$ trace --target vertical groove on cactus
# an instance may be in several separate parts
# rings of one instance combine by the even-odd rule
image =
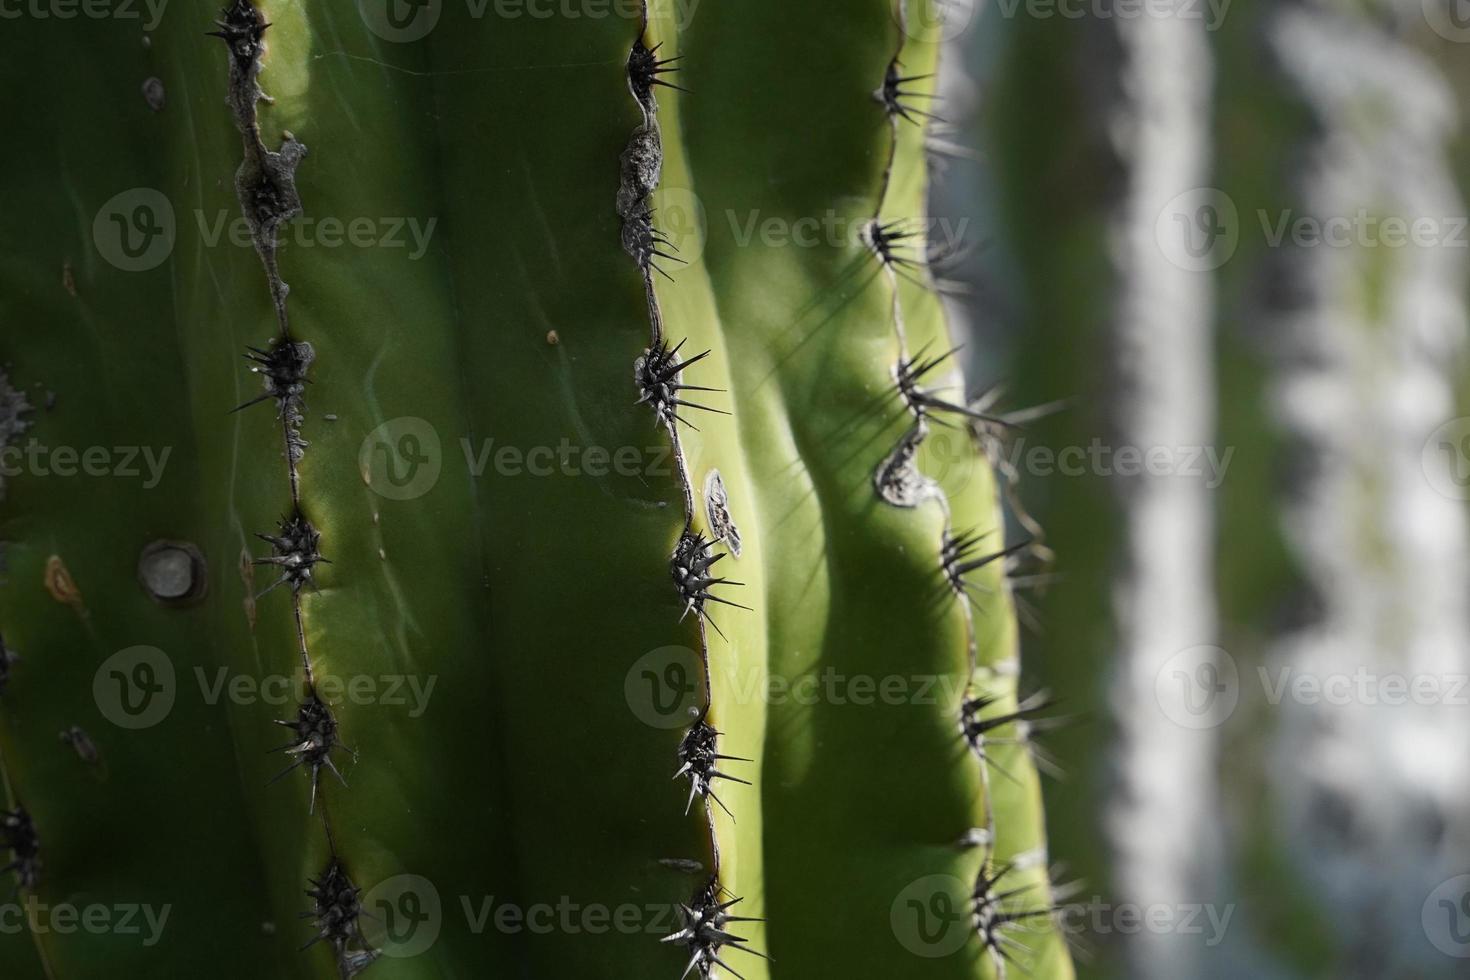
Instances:
[[[892,295],[892,309],[900,353],[893,372],[898,392],[914,421],[910,433],[896,452],[902,454],[911,484],[917,489],[902,500],[902,505],[914,507],[927,498],[936,501],[944,514],[937,561],[964,619],[970,689],[960,710],[960,731],[978,761],[981,796],[981,826],[973,829],[972,845],[981,848],[983,856],[971,898],[975,928],[987,950],[991,953],[997,975],[1003,978],[1010,956],[1001,922],[991,909],[1010,894],[994,895],[991,887],[1002,874],[992,874],[997,836],[990,770],[992,762],[985,753],[984,734],[989,729],[972,724],[974,707],[990,700],[974,694],[973,687],[979,666],[979,640],[966,575],[990,563],[996,557],[974,558],[979,541],[973,533],[956,533],[949,499],[939,482],[925,476],[918,464],[919,449],[928,436],[931,412],[943,409],[970,416],[970,409],[947,402],[920,386],[923,379],[952,355],[954,351],[924,360],[924,351],[910,355],[904,320],[900,276],[926,290],[930,285],[905,270],[917,265],[926,277],[929,268],[902,253],[913,233],[901,230],[896,222],[882,223],[882,215],[891,190],[900,148],[900,125],[909,121],[925,131],[936,115],[905,107],[902,84],[930,76],[902,76],[901,61],[908,38],[908,8],[906,0],[897,0],[900,46],[890,63],[878,96],[887,111],[892,138],[889,162],[884,174],[878,214],[870,227],[869,242],[882,263]],[[892,455],[880,468],[879,491],[890,503],[897,502],[884,491],[883,475],[894,465]],[[919,243],[928,254],[927,236]]]
[[[1027,541],[982,555],[980,545],[989,532],[956,529],[953,506],[944,486],[924,473],[919,459],[932,422],[957,431],[977,450],[990,457],[982,431],[998,439],[1012,422],[986,412],[987,405],[943,396],[929,379],[955,355],[956,347],[930,355],[932,341],[911,354],[904,313],[904,284],[933,295],[944,291],[932,268],[933,247],[926,236],[908,230],[905,221],[884,220],[900,152],[903,124],[915,125],[927,150],[931,126],[941,119],[933,112],[914,107],[913,100],[935,95],[903,88],[935,76],[931,74],[904,75],[902,60],[910,42],[908,0],[898,0],[897,11],[901,42],[874,97],[886,108],[892,135],[892,147],[883,178],[878,215],[867,229],[866,241],[882,264],[892,296],[893,322],[900,352],[893,372],[897,390],[914,423],[908,434],[880,465],[875,480],[880,497],[892,504],[912,508],[931,498],[942,508],[943,522],[936,563],[965,623],[969,684],[957,718],[960,735],[978,764],[982,826],[973,829],[961,845],[980,848],[982,857],[970,898],[973,926],[990,958],[995,975],[1004,980],[1009,967],[1030,968],[1017,954],[1033,954],[1029,946],[1011,934],[1025,927],[1029,933],[1054,915],[1057,901],[1050,877],[1019,881],[1016,872],[1046,862],[1044,847],[1001,855],[1003,828],[997,827],[996,774],[1014,782],[1017,778],[997,760],[990,747],[1011,746],[1035,758],[1033,724],[1044,726],[1051,700],[1043,693],[1019,703],[1015,709],[987,715],[988,710],[1011,701],[1015,693],[990,694],[986,680],[1015,674],[1018,669],[1014,647],[1009,662],[982,663],[976,593],[987,590],[970,577],[990,565],[1001,564],[1000,588],[1009,590],[1008,561],[1031,545]],[[908,255],[912,237],[923,250],[922,259]],[[947,339],[948,324],[941,307],[941,344]],[[999,487],[993,513],[1000,514]],[[1037,901],[1028,900],[1038,892],[1046,893]]]
[[[242,137],[245,157],[236,175],[236,188],[254,246],[265,267],[272,298],[283,339],[290,336],[285,298],[290,290],[280,276],[277,260],[277,230],[284,224],[301,213],[301,201],[295,185],[295,170],[308,150],[287,132],[281,150],[272,152],[262,140],[257,110],[259,101],[267,98],[259,83],[264,34],[270,26],[251,0],[234,0],[217,23],[220,29],[209,34],[221,38],[228,47],[230,60],[227,102]]]
[[[884,172],[878,212],[868,230],[868,242],[882,264],[892,296],[893,319],[899,350],[893,373],[898,392],[914,422],[910,432],[878,469],[877,486],[881,497],[899,506],[916,507],[925,500],[934,500],[944,512],[937,562],[963,614],[971,685],[979,665],[979,643],[965,575],[989,563],[990,559],[974,559],[973,550],[979,543],[973,534],[956,534],[949,499],[940,484],[924,475],[918,464],[919,451],[928,436],[931,411],[949,409],[965,416],[970,410],[950,403],[920,387],[923,378],[943,363],[952,352],[924,360],[924,350],[910,354],[904,318],[900,278],[926,289],[931,285],[908,271],[916,267],[927,277],[928,266],[905,254],[915,233],[903,229],[899,222],[883,223],[882,216],[889,197],[900,150],[900,126],[907,121],[927,131],[927,122],[936,118],[933,113],[916,110],[902,101],[917,94],[903,91],[902,84],[923,80],[926,76],[903,76],[901,60],[907,44],[908,8],[905,0],[896,4],[901,38],[877,96],[887,112],[892,135],[889,160]],[[970,723],[976,699],[971,692],[962,706],[960,730],[979,762],[982,826],[973,830],[971,840],[984,854],[972,895],[974,924],[986,948],[992,953],[997,974],[1004,977],[1008,953],[1003,944],[1005,930],[987,921],[993,902],[990,873],[996,840],[995,811],[990,785],[990,764],[983,748],[984,730]],[[903,473],[902,493],[893,493],[895,473]],[[927,236],[918,243],[928,250]]]
[[[895,8],[900,30],[898,47],[886,69],[882,85],[876,90],[874,98],[883,105],[888,118],[891,138],[873,220],[864,230],[864,240],[880,262],[891,294],[892,321],[899,349],[894,374],[900,394],[914,411],[915,421],[910,431],[878,466],[873,480],[880,498],[895,506],[910,508],[941,495],[938,485],[923,475],[918,468],[918,452],[929,431],[926,416],[910,399],[909,373],[915,360],[910,355],[898,278],[921,284],[909,270],[923,266],[909,253],[915,233],[906,229],[902,221],[883,222],[883,209],[887,203],[900,148],[900,126],[903,121],[920,124],[933,114],[916,112],[902,100],[923,95],[902,89],[903,83],[921,80],[924,76],[903,76],[901,62],[906,39],[908,11],[905,0],[897,0]]]
[[[730,554],[714,552],[727,530],[712,539],[694,530],[697,514],[694,474],[679,431],[680,423],[698,429],[678,412],[684,408],[729,415],[727,411],[687,400],[685,392],[714,393],[721,389],[683,383],[683,371],[711,354],[709,350],[680,360],[684,339],[670,347],[665,335],[663,317],[653,273],[672,279],[654,260],[682,262],[673,243],[656,228],[651,198],[662,177],[663,149],[655,86],[683,90],[658,76],[673,72],[676,58],[659,59],[660,44],[647,47],[648,9],[645,1],[639,37],[635,40],[627,65],[629,85],[644,118],[622,157],[622,177],[617,199],[618,211],[623,221],[623,245],[642,270],[650,323],[650,345],[634,364],[640,404],[648,404],[671,440],[676,479],[684,504],[683,527],[669,567],[683,608],[680,617],[695,614],[705,701],[680,744],[674,779],[687,778],[691,786],[685,813],[697,798],[702,799],[713,867],[709,881],[683,909],[685,927],[662,940],[690,947],[692,953],[683,975],[696,971],[707,979],[717,965],[729,970],[717,955],[723,945],[756,953],[722,928],[732,920],[723,911],[739,899],[722,904],[721,849],[710,804],[735,817],[712,787],[717,778],[750,785],[749,781],[719,770],[720,763],[751,761],[718,752],[720,733],[708,722],[713,686],[708,628],[725,637],[707,608],[712,603],[743,609],[750,608],[710,590],[744,585],[715,573],[714,566]]]
[[[275,721],[293,732],[293,740],[276,749],[294,758],[272,783],[301,767],[310,779],[309,814],[316,813],[323,768],[347,785],[331,754],[341,748],[338,725],[330,706],[318,695],[305,620],[302,590],[312,586],[315,567],[326,560],[320,552],[321,534],[303,514],[299,464],[308,445],[300,432],[305,413],[304,392],[315,354],[311,344],[293,338],[287,307],[289,288],[280,275],[277,255],[279,227],[302,213],[302,202],[295,183],[295,172],[307,149],[288,132],[279,151],[269,150],[262,138],[257,109],[266,96],[260,84],[264,35],[270,25],[251,0],[233,0],[211,34],[224,40],[229,50],[228,102],[245,151],[234,184],[255,251],[264,269],[279,330],[269,349],[250,348],[245,355],[266,391],[235,410],[268,400],[274,401],[281,428],[292,512],[274,534],[256,533],[272,547],[272,554],[252,561],[279,569],[279,578],[253,597],[256,601],[283,584],[288,587],[304,680],[304,694],[295,719]],[[328,847],[329,864],[309,889],[319,933],[304,949],[324,940],[331,946],[340,976],[351,979],[379,956],[362,938],[359,890],[349,878],[339,856],[326,800],[321,801],[320,819]]]

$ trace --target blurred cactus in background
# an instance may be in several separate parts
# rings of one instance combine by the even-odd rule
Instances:
[[[1088,723],[1055,735],[1050,748],[1072,778],[1048,809],[1054,847],[1088,883],[1094,930],[1086,975],[1140,977],[1458,977],[1470,934],[1470,792],[1463,773],[1470,729],[1463,680],[1470,672],[1467,608],[1465,310],[1465,116],[1470,105],[1466,33],[1452,3],[1281,3],[1086,5],[999,4],[984,8],[961,50],[968,50],[984,162],[958,183],[983,188],[977,197],[943,199],[953,215],[989,218],[990,244],[969,266],[975,379],[1007,378],[1010,397],[1025,404],[1070,398],[1070,409],[1030,425],[1012,445],[1009,467],[1026,478],[1026,521],[1042,525],[1058,571],[1036,603],[1044,632],[1026,640],[1027,663],[1063,702],[1099,706]],[[1158,927],[1127,927],[1127,910],[1160,912]]]

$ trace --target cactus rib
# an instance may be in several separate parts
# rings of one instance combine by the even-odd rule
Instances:
[[[302,589],[314,585],[314,569],[327,560],[320,552],[321,534],[303,514],[300,465],[308,445],[301,433],[305,412],[303,394],[315,353],[310,343],[294,340],[286,303],[290,290],[279,270],[278,241],[280,227],[304,211],[294,175],[308,150],[288,132],[280,150],[269,150],[262,138],[257,108],[266,96],[260,84],[264,34],[270,26],[252,0],[233,0],[211,34],[224,40],[229,50],[228,102],[245,151],[235,182],[240,206],[265,273],[279,331],[270,349],[249,348],[246,357],[263,382],[266,392],[235,410],[269,399],[274,400],[281,426],[292,514],[281,521],[277,534],[256,533],[272,547],[273,554],[254,559],[254,563],[278,568],[280,577],[252,598],[254,602],[283,584],[288,587],[306,688],[295,720],[275,722],[293,730],[294,740],[278,748],[294,758],[271,782],[301,767],[309,775],[310,787],[308,814],[316,814],[322,769],[330,771],[346,788],[347,782],[331,757],[340,748],[339,727],[330,706],[318,695],[303,606]],[[310,883],[319,935],[306,947],[327,939],[342,980],[349,980],[375,961],[379,952],[364,944],[360,922],[359,890],[351,882],[339,856],[326,800],[322,801],[320,817],[330,857],[326,870]]]
[[[730,412],[687,400],[682,392],[716,392],[722,389],[682,383],[683,371],[710,356],[710,349],[680,360],[679,354],[687,338],[670,347],[664,335],[664,318],[652,272],[674,280],[653,262],[654,257],[680,262],[675,244],[654,228],[652,200],[664,172],[663,142],[654,87],[660,85],[679,91],[688,91],[661,78],[679,58],[658,59],[662,43],[647,47],[648,7],[645,0],[640,36],[635,40],[628,62],[629,85],[643,115],[643,123],[635,132],[623,159],[623,179],[618,193],[619,212],[624,221],[624,243],[641,266],[649,309],[650,345],[634,365],[641,403],[649,404],[671,440],[676,480],[684,506],[684,527],[671,558],[671,570],[683,608],[681,616],[694,612],[706,699],[680,743],[674,779],[688,778],[691,786],[685,813],[697,798],[702,799],[713,862],[710,880],[692,906],[683,906],[687,928],[663,940],[687,944],[694,949],[684,975],[694,971],[707,980],[717,965],[729,970],[717,956],[722,944],[748,952],[757,952],[723,931],[726,905],[717,904],[722,891],[720,841],[711,809],[711,800],[734,820],[734,814],[712,788],[716,778],[749,786],[751,781],[718,770],[720,762],[751,761],[718,752],[720,734],[707,720],[713,683],[707,626],[729,641],[707,610],[711,602],[748,611],[750,607],[713,593],[712,588],[744,585],[713,572],[713,567],[731,553],[714,551],[721,538],[709,539],[693,529],[698,516],[694,478],[678,425],[699,431],[678,413],[685,407],[728,416]]]

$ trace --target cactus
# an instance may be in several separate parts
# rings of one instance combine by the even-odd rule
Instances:
[[[1071,977],[1055,909],[1030,737],[1049,703],[1018,694],[1017,640],[996,486],[975,445],[959,490],[930,478],[933,428],[1001,425],[965,401],[924,247],[926,127],[936,51],[932,0],[800,6],[769,0],[692,7],[591,4],[602,16],[514,16],[499,4],[386,5],[235,0],[222,11],[170,8],[145,31],[127,18],[31,18],[5,31],[3,82],[42,104],[14,108],[0,307],[0,434],[7,446],[0,597],[0,762],[16,903],[47,908],[0,937],[5,976],[816,976]],[[824,231],[810,246],[772,238],[768,222]],[[57,908],[95,911],[95,928],[60,929]]]

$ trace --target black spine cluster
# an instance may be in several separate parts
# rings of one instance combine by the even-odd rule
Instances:
[[[278,780],[298,767],[304,766],[310,771],[311,791],[309,811],[313,813],[322,769],[327,769],[346,786],[346,782],[330,755],[337,749],[348,751],[340,742],[337,724],[327,704],[312,689],[301,704],[294,720],[275,720],[275,724],[291,729],[293,733],[292,741],[275,749],[296,758],[274,778]]]
[[[340,862],[334,858],[321,875],[310,880],[311,887],[305,892],[313,901],[313,910],[302,915],[313,919],[318,930],[317,935],[302,948],[309,948],[319,942],[328,942],[334,950],[342,977],[351,978],[371,964],[380,954],[368,946],[361,933],[360,918],[363,913],[360,897],[361,889],[355,886]]]
[[[933,75],[901,76],[901,65],[895,60],[889,64],[883,86],[875,96],[882,103],[890,116],[902,118],[911,123],[922,126],[925,120],[939,120],[938,116],[906,102],[906,100],[925,99],[934,99],[933,93],[907,91],[902,87],[907,84],[928,79]]]
[[[724,779],[744,785],[752,785],[749,781],[722,772],[717,768],[720,761],[750,762],[750,759],[718,754],[718,740],[721,733],[716,730],[701,716],[685,735],[678,749],[679,768],[673,778],[677,779],[687,777],[691,783],[690,795],[686,804],[686,815],[697,797],[713,799],[727,814],[732,813],[712,790],[713,780]]]
[[[283,340],[266,349],[250,347],[244,356],[252,363],[251,372],[260,376],[265,389],[263,393],[237,407],[235,412],[264,401],[273,400],[276,404],[279,417],[286,423],[290,460],[293,465],[300,460],[308,444],[299,433],[306,409],[304,397],[306,385],[310,383],[308,373],[315,356],[313,347],[308,343]]]
[[[1025,901],[1026,894],[1036,888],[1035,883],[1006,888],[1006,879],[1016,872],[1014,864],[1004,864],[994,870],[988,865],[981,870],[972,895],[974,927],[986,948],[1004,961],[1023,969],[1024,965],[1016,958],[1018,954],[1030,954],[1030,947],[1010,934],[1018,931],[1031,929],[1035,920],[1051,918],[1059,909],[1051,904],[1035,905]]]
[[[1033,753],[1038,750],[1032,739],[1033,733],[1057,728],[1068,723],[1068,719],[1046,716],[1057,704],[1048,692],[1040,691],[1020,702],[1016,710],[987,717],[982,716],[997,703],[997,699],[983,695],[967,698],[961,707],[961,728],[965,739],[978,756],[1005,773],[987,754],[987,746],[992,743],[1024,745]],[[1014,736],[1007,738],[995,738],[992,733],[1008,725],[1013,726]],[[1054,764],[1045,768],[1055,769]]]
[[[905,229],[901,220],[897,220],[884,223],[876,220],[866,227],[864,238],[870,248],[885,265],[906,268],[918,267],[918,262],[906,253],[912,247],[908,240],[916,237],[916,233]]]
[[[0,870],[0,874],[15,872],[18,889],[34,890],[39,879],[41,867],[39,842],[32,819],[24,807],[19,806],[13,811],[0,811],[0,846],[10,851],[10,862]]]
[[[231,5],[223,9],[221,16],[215,23],[219,29],[208,33],[225,41],[230,53],[232,75],[238,75],[253,82],[259,71],[264,32],[271,26],[257,8],[248,0],[235,0]]]
[[[647,49],[640,40],[631,51],[627,66],[629,84],[640,106],[644,121],[634,132],[621,158],[621,172],[616,207],[622,221],[621,235],[623,248],[636,262],[647,278],[650,270],[672,279],[654,260],[659,258],[682,263],[676,246],[655,227],[651,196],[660,184],[663,160],[661,133],[656,116],[657,105],[652,93],[654,85],[678,88],[658,76],[677,70],[668,66],[677,59],[659,60],[656,48]]]
[[[946,533],[941,550],[942,567],[947,581],[954,592],[962,596],[972,596],[983,587],[969,580],[968,575],[995,562],[1004,560],[1030,546],[1030,542],[1026,541],[997,552],[981,554],[980,544],[987,535],[972,530],[955,535]]]
[[[646,198],[637,201],[623,214],[622,241],[625,251],[632,256],[642,269],[654,271],[673,282],[673,277],[654,260],[659,258],[685,264],[685,260],[664,249],[671,249],[677,252],[677,246],[653,225],[653,211]]]
[[[727,947],[770,960],[765,954],[750,948],[744,938],[733,935],[726,929],[733,923],[762,921],[756,918],[734,916],[728,911],[742,900],[738,897],[722,903],[718,900],[721,888],[717,880],[712,879],[708,884],[701,886],[689,904],[680,906],[684,926],[678,931],[664,938],[663,942],[683,945],[691,948],[692,954],[684,973],[684,978],[696,972],[701,980],[708,980],[717,966],[737,977],[742,976],[719,958],[721,949]]]
[[[13,387],[5,369],[0,366],[0,448],[10,445],[31,428],[34,409],[24,392]],[[0,502],[5,499],[6,490],[4,477],[0,477]],[[3,562],[0,562],[0,571],[3,571]]]
[[[253,560],[254,565],[275,565],[281,572],[280,578],[261,592],[257,598],[284,584],[289,586],[294,594],[299,594],[304,587],[314,585],[313,576],[316,564],[331,562],[322,556],[319,549],[321,534],[298,512],[280,522],[278,533],[274,535],[257,533],[257,537],[271,544],[275,554]]]
[[[658,52],[663,44],[656,45],[650,50],[639,38],[632,49],[627,65],[628,76],[634,95],[647,113],[657,110],[653,95],[653,87],[659,85],[685,92],[689,91],[658,76],[679,71],[678,67],[669,67],[682,58],[659,59]]]
[[[745,584],[711,575],[712,566],[725,557],[727,553],[713,553],[713,543],[700,534],[685,530],[677,546],[671,561],[671,573],[684,603],[682,618],[692,611],[723,635],[706,610],[706,603],[715,602],[747,610],[751,608],[714,595],[708,590],[717,585],[741,586]]]
[[[640,393],[638,403],[652,406],[659,420],[673,429],[676,422],[681,422],[697,431],[697,427],[677,413],[680,408],[690,408],[720,414],[730,414],[724,411],[685,400],[680,393],[686,391],[717,392],[723,389],[683,384],[681,376],[685,369],[710,355],[708,350],[682,361],[677,357],[685,341],[681,341],[671,349],[665,341],[648,349],[634,363],[634,379]]]
[[[936,393],[940,390],[924,386],[924,379],[944,364],[957,352],[958,347],[936,356],[925,356],[925,347],[913,356],[899,360],[895,373],[898,391],[911,412],[918,418],[931,420],[953,428],[953,424],[942,417],[947,413],[968,419],[1004,427],[1011,425],[1004,419],[989,415],[968,405],[949,400]]]

